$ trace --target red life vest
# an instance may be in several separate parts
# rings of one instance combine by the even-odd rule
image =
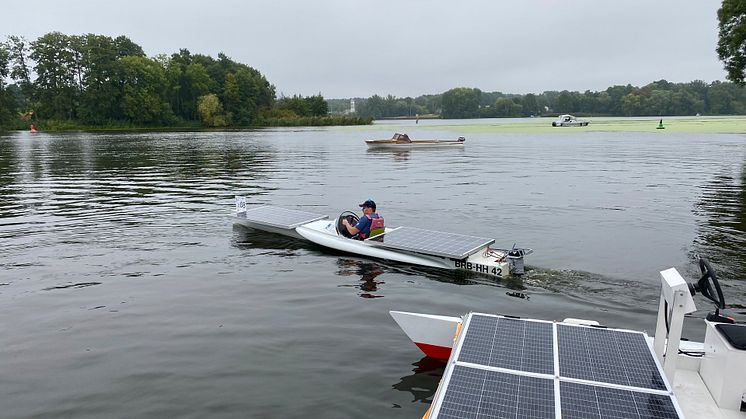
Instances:
[[[361,240],[378,235],[383,233],[385,229],[384,221],[383,217],[381,217],[376,214],[375,218],[369,214],[364,215],[371,221],[368,235],[361,232],[357,235]]]

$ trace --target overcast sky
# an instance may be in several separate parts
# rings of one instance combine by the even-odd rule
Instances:
[[[2,35],[22,35],[31,41],[48,32],[59,31],[68,35],[90,33],[113,36],[125,35],[143,47],[148,56],[176,53],[180,48],[215,57],[220,52],[261,72],[281,95],[321,93],[325,98],[368,97],[375,94],[401,97],[440,93],[454,87],[470,87],[507,93],[540,93],[547,90],[600,90],[618,84],[641,86],[659,79],[677,82],[725,80],[725,73],[715,51],[717,40],[717,11],[720,0],[515,0],[511,1],[489,0],[136,0],[119,1],[79,0],[36,0],[30,3],[14,1],[1,5]]]

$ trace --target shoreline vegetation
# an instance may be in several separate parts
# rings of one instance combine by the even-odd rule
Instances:
[[[265,126],[317,126],[370,124],[373,119],[354,115],[330,115],[327,101],[319,94],[312,96],[277,96],[275,87],[257,70],[245,64],[234,61],[221,52],[216,58],[181,49],[176,53],[147,57],[141,46],[124,36],[112,37],[94,34],[70,35],[52,31],[32,41],[12,35],[0,40],[0,130],[29,129],[31,125],[42,131],[62,131],[88,129],[113,130],[148,129],[253,128]]]
[[[688,83],[675,83],[659,80],[642,87],[616,85],[597,92],[546,91],[539,94],[507,94],[499,92],[483,92],[478,88],[456,87],[440,94],[401,98],[375,95],[368,98],[326,99],[320,93],[313,96],[277,96],[275,87],[257,69],[234,61],[221,52],[215,58],[181,49],[176,53],[147,57],[140,46],[123,35],[115,38],[95,34],[73,35],[51,32],[33,41],[12,34],[0,43],[0,130],[28,130],[32,124],[41,131],[91,131],[248,129],[276,127],[370,125],[375,120],[406,120],[544,117],[568,113],[587,118],[626,117],[708,115],[746,115],[746,88],[730,82],[696,80]],[[725,127],[726,132],[744,132],[736,127]],[[618,129],[646,130],[622,124]],[[506,129],[525,130],[526,124]],[[595,124],[589,130],[598,129],[603,125]],[[607,129],[616,129],[614,124],[606,124]],[[691,129],[701,129],[694,124]]]
[[[663,136],[673,133],[694,134],[746,134],[746,116],[696,116],[688,117],[676,116],[634,117],[593,117],[587,118],[591,123],[586,127],[552,127],[551,122],[557,119],[552,117],[528,118],[500,118],[482,119],[478,121],[462,120],[453,120],[452,125],[445,120],[429,126],[426,122],[415,125],[413,121],[391,120],[377,120],[375,127],[382,129],[389,128],[401,132],[408,130],[427,131],[431,130],[448,131],[452,132],[456,135],[464,135],[468,138],[469,134],[535,134],[548,133],[560,135],[599,132],[648,132]],[[661,120],[665,129],[657,129]]]

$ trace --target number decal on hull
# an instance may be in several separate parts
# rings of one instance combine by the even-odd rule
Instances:
[[[467,261],[455,261],[455,267],[481,273],[490,273],[497,276],[502,276],[502,269],[499,267],[491,267],[487,265],[484,265]]]

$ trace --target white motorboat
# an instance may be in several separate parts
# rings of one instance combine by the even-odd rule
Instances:
[[[552,127],[577,127],[588,126],[589,121],[581,119],[579,119],[572,115],[566,114],[558,116],[558,119],[552,122]]]
[[[343,219],[347,219],[353,224],[357,222],[357,216],[350,212],[344,212],[334,222],[325,215],[265,205],[247,208],[245,197],[236,197],[236,210],[235,223],[254,229],[306,240],[328,248],[363,256],[434,268],[466,270],[496,277],[505,277],[509,275],[522,275],[524,271],[524,256],[533,252],[531,249],[518,248],[502,249],[490,247],[496,240],[486,238],[407,227],[385,227],[383,233],[363,240],[348,237],[347,230],[340,226]]]
[[[364,140],[369,149],[401,149],[424,148],[444,148],[463,147],[465,143],[465,137],[459,137],[455,140],[449,139],[433,139],[411,140],[407,134],[396,133],[389,139],[384,139]]]
[[[447,361],[444,374],[431,406],[423,418],[480,417],[522,417],[709,418],[746,418],[746,326],[721,315],[718,310],[726,306],[714,272],[704,259],[699,262],[704,276],[695,284],[687,284],[674,267],[660,272],[662,285],[655,337],[650,337],[642,332],[606,328],[593,321],[574,319],[557,322],[474,313],[458,317],[391,311],[392,317],[415,344],[428,356]],[[684,315],[697,311],[692,296],[696,291],[716,302],[717,309],[704,320],[705,334],[704,342],[681,341]]]

